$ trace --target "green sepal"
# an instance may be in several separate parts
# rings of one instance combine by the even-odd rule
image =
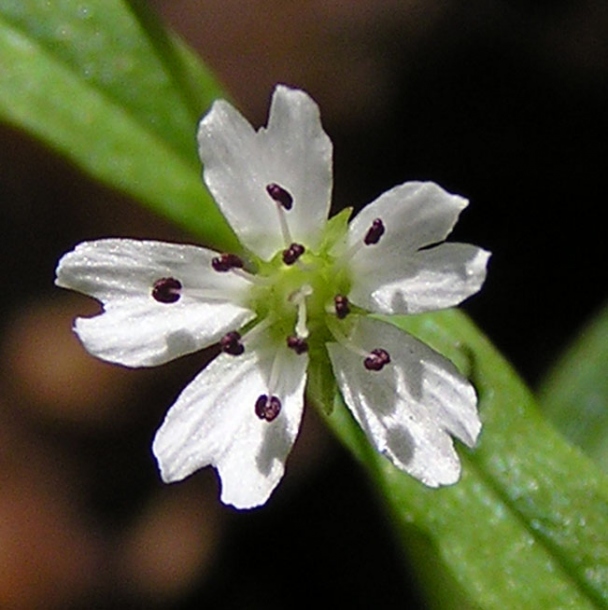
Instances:
[[[328,253],[342,240],[346,237],[348,230],[348,224],[353,208],[349,207],[342,210],[330,218],[324,226],[322,238],[318,250],[321,253]]]
[[[308,400],[317,408],[321,410],[327,415],[331,414],[334,404],[334,398],[337,393],[337,385],[327,350],[323,346],[319,346],[310,355],[307,377],[306,396]]]

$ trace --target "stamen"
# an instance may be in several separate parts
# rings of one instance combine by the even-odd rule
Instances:
[[[365,351],[344,334],[342,325],[335,320],[335,318],[327,317],[327,326],[337,342],[345,348],[354,353],[360,356],[364,359],[364,365],[367,370],[374,371],[379,371],[387,364],[391,362],[390,356],[388,352],[381,348],[374,349],[370,352]]]
[[[391,362],[390,356],[387,351],[381,348],[378,348],[371,351],[370,355],[364,360],[364,365],[367,370],[374,371],[379,371],[387,364]]]
[[[308,344],[306,340],[302,338],[294,335],[287,337],[286,343],[289,348],[294,350],[296,354],[300,355],[308,351]]]
[[[244,264],[243,260],[238,256],[234,254],[228,253],[224,253],[217,257],[213,258],[211,262],[212,266],[215,271],[222,272],[226,272],[234,268],[242,268]]]
[[[269,422],[273,421],[279,415],[281,408],[281,403],[278,397],[272,395],[270,396],[263,394],[257,400],[255,404],[255,412],[258,417]]]
[[[220,346],[223,352],[235,356],[241,355],[245,350],[244,346],[241,341],[241,335],[236,331],[229,332],[220,339]]]
[[[292,243],[289,247],[282,252],[283,262],[287,265],[291,265],[295,263],[305,251],[305,247],[303,245],[296,243]]]
[[[286,189],[275,183],[271,183],[266,186],[266,191],[274,201],[278,203],[286,210],[291,210],[293,203],[293,197]]]
[[[382,219],[378,218],[373,221],[371,226],[364,238],[364,244],[369,245],[377,244],[384,233],[385,229]]]
[[[350,312],[350,306],[349,301],[347,297],[343,295],[336,295],[334,298],[334,303],[336,316],[340,319],[344,319]]]
[[[276,208],[278,213],[280,226],[285,245],[286,245],[288,249],[293,242],[286,219],[285,210],[290,210],[293,205],[293,197],[286,189],[275,183],[271,183],[266,186],[266,191],[276,204]]]
[[[171,277],[157,279],[153,285],[152,292],[152,296],[156,301],[167,304],[175,303],[180,299],[182,286],[180,281]]]
[[[377,244],[385,232],[385,227],[383,221],[379,218],[375,218],[363,239],[363,241],[366,246]],[[337,270],[349,265],[351,260],[361,249],[361,244],[358,240],[349,245],[339,256],[335,262],[334,267]]]

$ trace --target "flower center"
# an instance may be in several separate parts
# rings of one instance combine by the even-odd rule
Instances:
[[[350,211],[346,210],[329,220],[317,244],[304,244],[293,241],[288,221],[290,210],[298,203],[285,188],[276,183],[266,185],[266,192],[276,208],[285,248],[278,250],[270,261],[258,258],[252,252],[246,260],[232,254],[222,254],[211,261],[215,271],[236,273],[250,282],[249,296],[245,305],[256,313],[256,318],[247,331],[242,342],[240,333],[232,331],[223,336],[220,342],[221,351],[238,357],[248,349],[247,345],[254,334],[266,332],[277,351],[265,394],[260,395],[255,403],[255,414],[261,419],[271,423],[279,416],[284,398],[278,390],[277,379],[280,368],[280,348],[285,346],[299,356],[311,352],[311,362],[327,360],[325,343],[337,341],[361,357],[362,366],[369,371],[378,371],[391,362],[388,352],[379,346],[370,351],[354,344],[349,337],[358,316],[350,316],[353,307],[348,298],[352,281],[349,260],[357,249],[377,244],[386,230],[381,219],[375,219],[360,242],[347,247],[348,216]]]
[[[259,320],[265,319],[271,323],[271,333],[279,344],[286,344],[298,354],[305,353],[309,348],[320,347],[330,337],[325,320],[328,315],[335,316],[338,309],[334,303],[335,295],[349,292],[350,282],[347,268],[337,269],[334,264],[335,260],[327,251],[313,252],[309,249],[302,247],[296,259],[286,258],[285,251],[280,252],[268,263],[260,262],[258,276],[266,280],[252,286],[252,301],[250,306],[258,315]],[[348,309],[345,298],[340,307],[343,316]]]

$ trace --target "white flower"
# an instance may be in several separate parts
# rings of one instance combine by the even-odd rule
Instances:
[[[327,221],[332,187],[332,145],[321,125],[318,108],[306,93],[279,85],[274,92],[267,126],[256,131],[230,104],[218,100],[200,123],[198,138],[205,182],[243,245],[242,253],[217,253],[201,247],[124,239],[108,239],[82,243],[59,261],[56,284],[87,294],[103,302],[104,312],[96,317],[76,320],[75,330],[88,351],[105,360],[129,366],[154,366],[219,342],[223,352],[190,383],[169,410],[152,446],[165,482],[178,481],[210,463],[220,472],[222,501],[242,509],[264,504],[283,475],[285,461],[299,430],[307,379],[334,375],[345,402],[375,447],[395,464],[430,487],[456,482],[461,467],[450,434],[473,447],[480,430],[475,391],[450,362],[393,325],[368,317],[368,313],[417,313],[453,306],[479,290],[485,278],[488,253],[471,245],[443,243],[467,202],[432,183],[409,182],[392,189],[364,209],[348,226],[348,211]]]

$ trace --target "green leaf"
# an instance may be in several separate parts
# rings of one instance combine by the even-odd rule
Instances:
[[[580,447],[601,466],[604,472],[608,471],[608,305],[579,333],[578,339],[568,349],[548,374],[541,386],[539,394],[540,403],[547,415],[570,441]]]
[[[208,244],[237,251],[238,241],[201,183],[195,140],[196,122],[220,91],[216,83],[183,45],[164,34],[152,15],[136,2],[130,4],[115,0],[3,0],[0,4],[0,119],[26,131],[69,159],[91,176],[131,196],[203,238]]]
[[[459,445],[458,450],[463,462],[463,476],[456,485],[436,490],[428,488],[396,469],[371,447],[339,398],[327,421],[340,438],[364,464],[389,507],[391,515],[419,573],[422,584],[435,608],[460,610],[464,608],[536,610],[540,608],[563,609],[607,608],[608,600],[608,481],[587,458],[563,439],[538,413],[533,397],[515,373],[463,313],[453,310],[429,315],[387,318],[452,359],[473,381],[478,392],[483,429],[478,447],[473,451]]]

